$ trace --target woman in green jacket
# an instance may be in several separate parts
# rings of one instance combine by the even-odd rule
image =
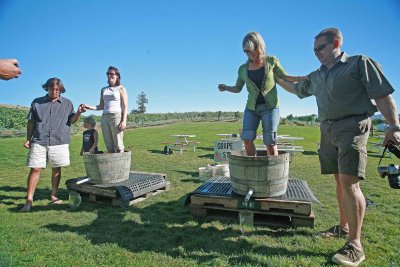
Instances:
[[[248,58],[247,62],[239,67],[237,80],[235,86],[228,86],[224,84],[219,84],[217,88],[221,91],[228,91],[234,93],[240,93],[245,83],[248,91],[248,98],[244,114],[241,139],[244,141],[247,156],[256,156],[256,149],[254,143],[260,121],[262,122],[263,132],[263,141],[266,147],[267,155],[278,155],[277,144],[277,130],[279,122],[279,103],[277,95],[276,81],[275,76],[290,82],[297,82],[307,77],[288,76],[276,57],[267,55],[265,43],[259,32],[250,32],[244,37],[242,47]]]

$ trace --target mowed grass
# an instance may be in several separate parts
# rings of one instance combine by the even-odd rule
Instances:
[[[77,211],[68,211],[68,191],[63,183],[68,179],[85,175],[83,160],[79,155],[81,135],[73,136],[71,142],[71,166],[64,168],[59,197],[65,201],[61,206],[51,205],[49,199],[51,187],[49,168],[43,171],[35,196],[34,209],[29,213],[18,212],[24,203],[28,170],[25,166],[27,150],[22,147],[23,138],[0,139],[0,266],[235,266],[332,266],[331,255],[344,244],[345,240],[326,240],[316,237],[317,232],[337,224],[338,219],[333,176],[321,175],[316,151],[319,134],[319,127],[281,125],[278,133],[305,137],[304,141],[299,141],[295,144],[304,146],[305,152],[296,154],[290,166],[290,177],[305,180],[323,205],[313,204],[316,228],[300,227],[296,228],[258,226],[251,236],[242,236],[237,221],[193,218],[184,203],[187,195],[201,184],[198,178],[198,168],[213,162],[213,142],[217,140],[217,133],[237,133],[241,125],[237,123],[217,122],[213,123],[191,123],[126,130],[125,145],[133,147],[132,170],[139,171],[165,173],[170,181],[170,189],[128,208],[115,207],[83,201]],[[379,158],[377,154],[371,154],[368,160],[367,179],[361,182],[363,192],[371,205],[367,208],[363,230],[363,243],[367,259],[362,266],[400,266],[400,190],[390,189],[387,180],[379,177],[376,170]],[[176,151],[171,155],[164,155],[162,141],[173,141],[170,134],[196,134],[196,140],[201,142],[195,152],[187,150],[181,155]],[[384,158],[382,165],[400,162],[397,158]],[[100,139],[100,149],[104,150],[104,144]]]

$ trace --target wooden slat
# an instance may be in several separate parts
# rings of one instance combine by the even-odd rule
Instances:
[[[101,195],[107,197],[116,198],[118,194],[116,189],[112,187],[108,188],[98,187],[92,183],[88,183],[78,184],[71,182],[67,182],[67,188],[78,192],[93,193],[91,194]]]
[[[290,200],[280,200],[269,198],[255,198],[250,201],[250,209],[264,211],[279,211],[301,215],[311,215],[311,202],[296,201]],[[236,209],[244,207],[244,197],[234,197],[214,196],[195,194],[191,196],[191,204],[206,207],[221,207],[231,209]]]
[[[301,226],[314,227],[315,223],[315,216],[312,211],[311,214],[307,215],[290,214],[283,212],[268,212],[256,210],[253,210],[254,216],[254,225],[278,225]],[[243,210],[239,209],[229,209],[220,207],[212,206],[199,206],[191,204],[190,209],[191,214],[196,217],[202,217],[223,219],[232,220],[238,220],[239,212]]]
[[[177,146],[185,146],[188,144],[186,143],[181,143],[167,142],[163,142],[160,144],[165,144]]]
[[[113,187],[99,187],[92,183],[88,182],[81,184],[76,184],[76,182],[80,180],[73,179],[69,179],[66,183],[68,189],[73,190],[81,194],[82,198],[87,199],[93,202],[105,204],[110,204],[114,206],[129,206],[135,204],[144,200],[150,197],[166,191],[168,190],[169,186],[168,181],[166,186],[137,197],[127,202],[123,202],[117,190]],[[154,174],[166,176],[165,174],[154,173]],[[153,173],[145,173],[147,174],[151,174]],[[135,173],[140,173],[139,171]]]
[[[281,210],[290,211],[295,214],[308,215],[312,214],[311,207],[311,202],[293,201],[278,200],[272,199],[256,199],[256,201],[260,201],[261,205],[261,210]]]
[[[92,202],[103,204],[110,204],[114,206],[121,206],[125,207],[133,205],[145,200],[150,197],[166,191],[168,190],[168,187],[156,190],[145,194],[131,200],[127,202],[123,202],[121,198],[114,198],[106,197],[102,195],[97,195],[92,193],[82,192],[77,192],[81,193],[81,197],[88,200]]]

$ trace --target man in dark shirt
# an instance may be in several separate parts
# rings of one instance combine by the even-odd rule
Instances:
[[[83,110],[80,105],[76,114],[74,112],[73,105],[70,100],[60,96],[60,94],[66,92],[61,80],[57,78],[51,78],[42,86],[48,93],[46,96],[37,98],[33,100],[28,116],[27,131],[27,139],[23,146],[30,149],[28,157],[27,166],[31,168],[28,178],[27,187],[27,196],[25,205],[20,211],[30,211],[32,206],[34,193],[40,178],[41,170],[46,167],[47,159],[52,167],[52,183],[51,202],[55,204],[60,204],[63,202],[57,198],[57,193],[61,177],[61,167],[70,165],[69,156],[70,128],[72,123],[76,122]]]
[[[370,116],[379,109],[389,125],[389,130],[385,133],[384,146],[390,140],[399,146],[400,142],[400,129],[396,103],[392,96],[394,90],[383,74],[381,66],[366,56],[349,56],[340,50],[344,40],[341,33],[337,28],[329,28],[322,31],[315,37],[314,46],[314,52],[321,64],[320,68],[308,75],[309,80],[304,81],[294,84],[278,79],[279,84],[288,91],[297,95],[301,98],[314,95],[317,101],[321,134],[321,144],[319,154],[322,174],[334,174],[336,181],[336,190],[339,213],[339,223],[340,224],[320,233],[324,237],[333,237],[348,236],[347,243],[331,258],[334,263],[350,266],[358,266],[365,258],[361,242],[361,232],[366,205],[365,199],[359,184],[359,179],[364,179],[367,160],[367,152],[366,147],[371,127],[371,121]],[[371,103],[373,98],[375,104]]]

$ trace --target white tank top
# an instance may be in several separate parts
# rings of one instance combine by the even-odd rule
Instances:
[[[106,87],[102,88],[102,96],[104,103],[103,114],[110,113],[120,113],[122,112],[121,103],[121,97],[120,90],[121,86],[116,86],[114,87]]]

